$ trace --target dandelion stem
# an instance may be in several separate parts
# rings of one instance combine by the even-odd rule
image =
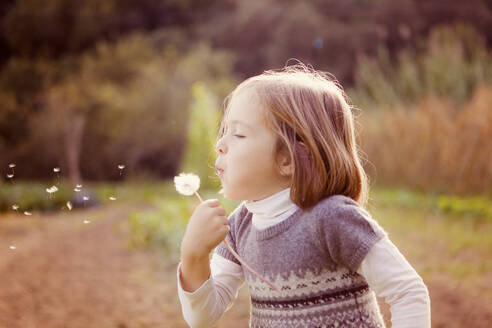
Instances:
[[[232,248],[229,244],[225,238],[224,241],[224,242],[226,246],[229,250],[236,258],[236,259],[248,269],[256,275],[256,276],[267,284],[275,290],[278,291],[280,290],[274,285],[270,282],[264,278],[247,264],[247,263],[243,261],[240,257]]]
[[[229,244],[225,238],[224,242],[226,246],[236,259],[248,269],[260,279],[267,284],[272,288],[277,291],[279,291],[279,289],[273,284],[263,277],[253,269],[245,262],[241,259],[239,255],[235,252]],[[202,199],[196,190],[195,194],[202,203],[203,201]]]
[[[201,203],[202,202],[204,201],[202,199],[196,190],[195,192],[194,192],[196,196],[197,196]]]

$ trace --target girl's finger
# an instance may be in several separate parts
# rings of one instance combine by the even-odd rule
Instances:
[[[216,207],[216,206],[220,205],[220,203],[218,199],[209,199],[205,201],[208,205],[212,207]]]

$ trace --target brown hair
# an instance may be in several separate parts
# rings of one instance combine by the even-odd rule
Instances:
[[[229,109],[230,100],[233,96],[246,89],[251,90],[257,95],[260,102],[264,107],[264,120],[268,128],[278,136],[274,150],[275,159],[280,153],[290,157],[293,164],[293,172],[290,184],[291,189],[290,197],[295,204],[304,209],[313,206],[320,200],[331,195],[340,194],[350,197],[362,206],[366,206],[368,195],[368,178],[361,164],[360,156],[361,152],[356,143],[352,108],[348,103],[348,98],[339,83],[328,73],[317,71],[300,63],[277,70],[268,70],[259,75],[248,78],[236,87],[225,99],[225,117]],[[225,126],[222,120],[218,136],[219,140],[224,134]]]

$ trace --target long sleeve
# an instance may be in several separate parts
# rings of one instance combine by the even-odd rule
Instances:
[[[210,264],[211,274],[208,280],[203,283],[198,289],[193,292],[184,291],[181,284],[181,261],[178,265],[177,272],[178,296],[180,301],[184,319],[190,327],[194,328],[207,327],[207,328],[214,327],[225,312],[233,305],[233,301],[237,298],[239,289],[244,282],[244,276],[241,266],[221,256],[214,252]]]
[[[422,279],[387,236],[386,236],[373,246],[362,262],[357,272],[364,276],[369,285],[375,292],[377,296],[383,297],[390,306],[392,326],[394,328],[431,328],[430,300],[427,288]]]

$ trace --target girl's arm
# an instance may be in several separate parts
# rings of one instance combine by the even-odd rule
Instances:
[[[373,246],[366,256],[357,272],[364,276],[369,285],[375,292],[377,296],[383,297],[390,306],[392,327],[395,328],[411,327],[420,328],[431,328],[430,300],[427,288],[422,279],[387,236],[386,236]]]
[[[208,279],[197,289],[192,292],[187,292],[182,288],[181,271],[181,261],[178,265],[177,272],[178,296],[180,301],[184,319],[191,328],[208,327],[213,327],[227,310],[233,305],[233,300],[237,298],[238,290],[244,281],[243,272],[241,266],[219,255],[214,252],[210,264],[211,273]]]

